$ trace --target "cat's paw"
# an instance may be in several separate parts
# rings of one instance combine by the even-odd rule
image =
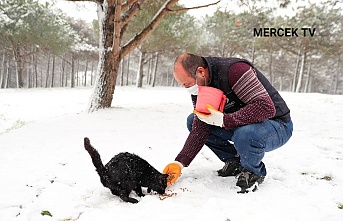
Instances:
[[[140,202],[136,199],[126,196],[122,196],[120,197],[123,201],[127,202],[132,203],[136,203]]]
[[[127,202],[134,203],[138,203],[139,201],[138,200],[133,198],[129,198]]]
[[[140,197],[144,197],[146,195],[142,193],[138,193],[136,194]]]

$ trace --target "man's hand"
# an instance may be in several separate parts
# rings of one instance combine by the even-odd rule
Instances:
[[[196,114],[199,119],[204,122],[208,124],[217,126],[222,127],[223,127],[223,113],[213,108],[211,105],[207,104],[206,103],[206,107],[210,112],[210,114],[204,114],[199,112],[195,110],[194,109],[193,113]]]
[[[183,166],[180,162],[176,161],[174,161],[166,166],[163,171],[163,174],[168,174],[167,186],[169,186],[175,182],[181,174],[181,169],[182,171]]]

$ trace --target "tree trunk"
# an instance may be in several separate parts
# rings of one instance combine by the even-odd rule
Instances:
[[[17,59],[15,57],[17,56],[14,56],[15,60],[16,60],[15,65],[16,79],[16,84],[17,88],[20,88],[20,84],[19,81],[20,81],[19,78],[20,80],[19,69]]]
[[[62,66],[63,74],[62,72],[63,78],[62,83],[62,87],[67,87],[68,85],[68,68],[69,66],[67,61],[66,63],[66,56],[67,55],[63,56],[62,61]]]
[[[72,53],[71,66],[71,88],[74,88],[75,86],[75,57]]]
[[[303,75],[304,75],[305,62],[306,58],[306,50],[304,50],[301,58],[301,63],[300,70],[299,74],[298,81],[296,89],[296,93],[299,93],[301,88]]]
[[[3,89],[4,87],[5,89],[9,87],[10,75],[9,68],[10,70],[10,62],[11,62],[9,58],[8,57],[6,64],[6,69],[5,73],[6,71],[4,85]]]
[[[120,62],[121,59],[117,51],[119,47],[118,43],[119,37],[118,37],[120,29],[118,31],[119,22],[118,17],[120,18],[121,1],[119,0],[116,5],[114,1],[107,0],[102,4],[98,4],[98,17],[100,33],[99,55],[98,72],[97,79],[95,85],[89,104],[89,111],[91,112],[96,110],[100,108],[110,108],[116,83],[117,76]]]
[[[17,88],[21,88],[23,83],[22,84],[22,79],[21,64],[21,60],[20,53],[19,49],[15,49],[14,54],[15,63],[16,71],[16,82]]]
[[[255,60],[255,40],[253,40],[252,49],[252,60],[251,58],[253,64]]]
[[[164,85],[161,86],[168,86],[169,84],[169,77],[170,73],[168,68],[167,70],[166,77],[166,84]]]
[[[141,51],[140,57],[139,60],[139,67],[137,72],[137,76],[136,85],[139,89],[140,88],[143,86],[143,82],[144,64],[146,53],[145,51]]]
[[[175,78],[173,76],[171,85],[173,88],[176,84]]]
[[[338,73],[336,73],[334,77],[334,81],[333,94],[337,94],[338,86],[338,82],[339,78],[338,77]]]
[[[130,67],[130,61],[131,53],[129,53],[127,59],[127,69],[126,73],[127,71],[126,76],[126,81],[125,85],[128,86],[129,85],[129,81]]]
[[[335,77],[334,85],[333,94],[337,94],[338,90],[339,80],[339,72],[336,72]],[[341,60],[342,55],[343,54],[341,54],[338,59],[337,68],[337,70],[343,70],[339,67],[342,67],[342,58]]]
[[[223,42],[220,50],[220,55],[221,57],[225,57],[226,55],[225,50],[226,52],[226,44],[224,43]]]
[[[79,86],[80,84],[79,69],[79,61],[80,61],[77,57],[76,64],[76,71],[75,69],[76,76],[76,86]]]
[[[282,91],[283,89],[283,85],[282,78],[283,77],[279,76],[279,91]]]
[[[86,63],[84,75],[84,85],[82,85],[86,87],[87,85],[87,78],[88,64],[89,62],[87,57],[86,62]]]
[[[38,69],[37,71],[38,64],[38,60],[36,56],[37,55],[33,55],[32,57],[33,61],[32,60],[33,64],[33,68],[34,82],[34,87],[37,88],[38,86]]]
[[[153,73],[152,87],[155,87],[156,82],[157,70],[159,58],[159,54],[157,51],[155,54],[155,61]]]
[[[27,88],[30,88],[31,84],[31,70],[30,66],[28,66],[26,71],[27,75],[27,86],[26,84]]]
[[[309,90],[308,88],[309,93],[312,92],[313,79],[312,75],[309,80]]]
[[[273,86],[274,84],[274,77],[272,71],[273,61],[272,48],[269,48],[269,62],[268,69],[270,78],[270,82]]]
[[[125,58],[121,60],[120,65],[120,86],[123,86],[124,84],[124,70],[125,62]]]
[[[146,84],[149,85],[150,85],[151,82],[150,78],[151,80],[152,69],[151,71],[152,67],[152,59],[153,55],[151,53],[148,57],[148,64],[147,71]]]
[[[65,61],[63,57],[62,57],[61,61],[60,72],[61,74],[60,79],[60,83],[61,87],[64,87],[65,68]]]
[[[296,83],[297,75],[299,67],[300,59],[300,50],[299,53],[297,56],[296,66],[294,72],[292,86],[292,92],[295,92],[296,90]]]
[[[310,73],[311,75],[311,63],[308,64],[307,76],[305,84],[304,92],[306,93],[310,92],[308,90],[309,88],[309,84],[311,76]]]
[[[51,80],[51,87],[54,87],[54,83],[55,69],[55,55],[53,55],[52,61],[52,65]]]
[[[106,59],[100,59],[98,66],[98,75],[96,79],[95,87],[92,94],[89,105],[89,111],[91,112],[96,110],[100,108],[109,108],[111,105],[114,90],[120,62],[117,58],[116,60],[111,52],[103,51],[101,56],[106,57]]]
[[[4,55],[2,63],[2,74],[3,76],[1,85],[0,83],[0,88],[7,88],[8,86],[9,76],[8,78],[9,73],[10,61],[10,57],[4,53]]]
[[[47,67],[46,76],[45,88],[49,87],[48,86],[49,75],[50,69],[50,54],[48,57],[48,63]]]
[[[160,76],[160,85],[162,85],[164,81],[164,75],[162,73]]]
[[[68,76],[69,78],[68,73],[69,70],[68,69],[69,65],[66,65],[65,68],[65,74],[64,83],[64,87],[67,87],[68,85]]]
[[[93,85],[94,81],[94,61],[92,58],[91,69],[91,85]]]
[[[111,104],[115,87],[120,61],[121,60],[118,54],[115,54],[112,49],[114,45],[115,19],[115,15],[116,7],[113,1],[104,1],[104,4],[98,4],[98,17],[100,34],[99,55],[99,60],[97,73],[98,73],[94,89],[90,99],[88,111],[92,112],[101,108],[107,108],[111,107]]]
[[[41,67],[40,72],[40,87],[43,87],[43,71]]]
[[[5,76],[5,65],[6,55],[4,51],[2,58],[0,73],[0,89],[3,88],[3,84]]]

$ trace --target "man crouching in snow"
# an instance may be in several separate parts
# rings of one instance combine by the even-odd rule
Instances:
[[[212,57],[203,57],[191,54],[182,54],[177,57],[174,66],[174,78],[190,93],[195,110],[187,119],[187,126],[190,132],[184,146],[173,162],[167,165],[163,172],[170,175],[169,185],[175,182],[181,174],[182,168],[189,165],[204,145],[209,147],[225,165],[218,172],[218,176],[237,176],[236,186],[241,188],[240,194],[256,189],[257,185],[262,183],[267,172],[263,161],[264,153],[277,149],[286,143],[292,135],[293,127],[290,115],[290,111],[282,97],[259,70],[254,67],[250,62],[244,59],[236,58]],[[205,86],[221,90],[226,97],[222,111],[207,104],[207,113],[198,111],[196,107],[198,95],[198,87]]]

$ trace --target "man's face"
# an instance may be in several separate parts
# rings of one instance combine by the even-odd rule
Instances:
[[[196,84],[196,79],[192,77],[186,72],[182,66],[182,65],[178,64],[180,65],[175,65],[174,70],[174,76],[177,82],[185,88],[188,88]]]

